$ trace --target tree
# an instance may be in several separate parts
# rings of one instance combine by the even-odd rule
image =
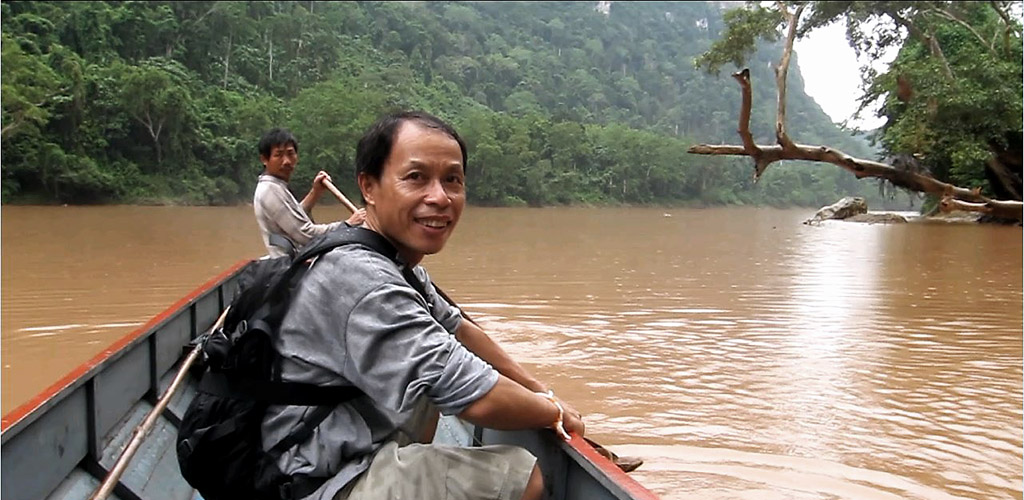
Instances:
[[[5,140],[26,126],[40,127],[46,124],[50,117],[50,106],[61,91],[61,82],[56,72],[46,63],[44,55],[26,53],[21,47],[21,41],[5,33],[2,36],[2,60],[0,66],[2,73],[2,107],[3,111],[1,137]]]
[[[189,89],[187,71],[177,62],[161,58],[153,58],[146,61],[140,66],[126,67],[123,79],[122,97],[124,108],[136,122],[143,126],[153,144],[158,167],[163,164],[163,151],[169,136],[173,136],[187,125],[195,122],[196,109]]]
[[[693,145],[688,151],[698,154],[750,156],[755,162],[755,181],[771,163],[781,160],[806,160],[831,163],[851,171],[857,178],[876,177],[906,189],[942,196],[941,208],[979,211],[1001,218],[1024,219],[1020,193],[1021,87],[1021,25],[1009,15],[1006,3],[964,4],[949,2],[778,2],[768,7],[755,2],[726,14],[725,35],[695,62],[712,74],[729,61],[741,66],[753,51],[757,40],[775,41],[784,33],[782,58],[775,67],[777,98],[775,137],[778,145],[764,146],[756,144],[750,131],[751,98],[750,71],[744,70],[732,75],[740,83],[742,98],[738,130],[743,146]],[[852,157],[830,147],[796,145],[786,132],[787,75],[794,40],[819,27],[841,19],[847,21],[849,41],[859,51],[875,55],[888,46],[900,46],[900,56],[885,75],[864,71],[867,92],[861,107],[877,99],[886,99],[882,112],[890,120],[882,131],[881,141],[888,156],[917,159],[889,164]],[[887,21],[890,27],[868,32],[860,29],[865,23]],[[922,161],[934,161],[935,168],[923,168]],[[950,182],[969,182],[970,190]],[[992,194],[1006,195],[1010,199],[994,200]],[[806,10],[809,14],[802,24],[801,17]],[[989,175],[977,174],[987,168]]]

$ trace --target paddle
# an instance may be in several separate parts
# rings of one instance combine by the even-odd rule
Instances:
[[[636,469],[643,463],[642,459],[635,457],[620,457],[608,450],[598,443],[588,438],[584,438],[594,449],[625,472],[630,472]],[[356,207],[330,180],[324,179],[322,182],[327,189],[352,213],[357,211]],[[448,303],[460,310],[462,317],[478,327],[481,327],[439,287],[435,283],[434,287],[437,293]]]
[[[141,445],[144,439],[181,385],[189,369],[202,352],[202,343],[198,343],[183,362],[178,372],[170,385],[140,425],[133,432],[132,438],[115,463],[112,469],[90,500],[104,500],[113,492],[131,459]],[[230,307],[229,305],[221,314],[209,331],[208,336],[223,324]]]

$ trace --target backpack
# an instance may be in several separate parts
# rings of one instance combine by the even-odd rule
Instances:
[[[311,240],[296,256],[259,260],[251,264],[239,278],[239,292],[233,300],[223,326],[199,341],[202,345],[205,366],[197,393],[183,416],[176,442],[177,457],[182,475],[206,500],[249,499],[261,500],[296,499],[310,495],[329,478],[284,474],[275,463],[281,454],[310,437],[313,431],[338,404],[363,395],[357,388],[349,386],[321,386],[280,381],[280,358],[273,345],[278,329],[300,280],[312,264],[308,261],[340,246],[358,242],[396,261],[397,250],[376,232],[356,227],[342,227]],[[274,405],[314,406],[295,430],[268,450],[262,448],[261,426],[267,407]],[[408,267],[401,266],[406,280],[425,298],[423,286]]]

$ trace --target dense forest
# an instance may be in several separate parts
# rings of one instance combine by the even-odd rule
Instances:
[[[249,201],[260,167],[256,146],[261,133],[274,126],[288,126],[299,138],[301,162],[291,185],[303,193],[317,169],[328,170],[344,191],[354,192],[353,155],[358,136],[381,113],[401,108],[421,108],[453,122],[471,148],[468,175],[470,202],[484,205],[629,204],[729,204],[824,205],[851,193],[882,201],[875,181],[860,181],[840,170],[788,161],[754,183],[748,161],[688,155],[685,150],[694,142],[734,142],[740,91],[724,76],[707,75],[694,66],[694,59],[708,49],[723,29],[722,3],[626,2],[590,2],[484,3],[428,2],[46,2],[6,1],[2,4],[2,196],[4,202],[229,204]],[[797,66],[790,71],[789,132],[803,142],[829,145],[858,156],[876,156],[866,140],[839,129],[804,91]],[[759,141],[772,139],[775,104],[774,87],[756,86],[750,127]],[[778,43],[760,47],[748,61],[754,81],[769,82],[781,49]]]

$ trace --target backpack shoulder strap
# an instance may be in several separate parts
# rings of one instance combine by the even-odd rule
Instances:
[[[393,261],[401,267],[403,276],[408,283],[426,300],[427,296],[424,285],[415,275],[411,268],[401,263],[398,259],[397,249],[385,238],[377,232],[360,227],[351,227],[345,226],[330,232],[310,242],[294,260],[292,266],[298,265],[313,257],[320,255],[340,246],[353,243],[362,244]]]
[[[296,252],[296,248],[293,242],[286,237],[277,233],[269,233],[268,237],[268,241],[271,246],[277,247],[286,253],[290,257],[294,257]]]
[[[353,227],[343,226],[316,238],[308,243],[294,258],[292,265],[299,265],[309,259],[327,252],[337,247],[353,243],[363,244],[393,261],[397,261],[397,249],[385,238],[374,231],[360,227]]]

